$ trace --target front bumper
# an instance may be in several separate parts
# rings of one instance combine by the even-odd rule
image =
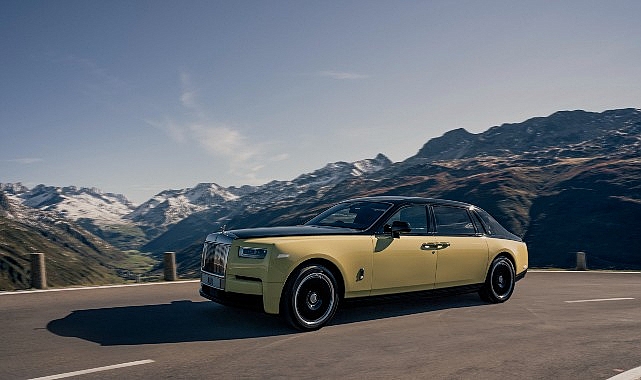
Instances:
[[[263,310],[263,299],[262,295],[244,294],[224,291],[202,284],[199,292],[201,296],[210,300],[224,305],[238,307],[248,308],[252,309]]]

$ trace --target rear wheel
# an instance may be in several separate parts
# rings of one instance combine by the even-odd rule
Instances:
[[[501,303],[507,301],[511,296],[514,290],[515,278],[515,271],[512,263],[507,257],[501,256],[492,261],[485,283],[479,293],[480,297],[487,302],[496,303]]]
[[[308,331],[319,329],[327,323],[334,315],[338,305],[339,296],[337,292],[336,280],[331,272],[322,265],[311,265],[302,268],[295,273],[287,284],[283,296],[282,313],[288,323],[299,330]]]

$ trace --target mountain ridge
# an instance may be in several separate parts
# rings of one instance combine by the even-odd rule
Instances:
[[[575,111],[558,111],[547,117],[537,117],[531,118],[521,123],[508,123],[493,127],[479,134],[473,134],[461,128],[448,131],[442,136],[429,140],[412,159],[418,158],[443,160],[450,159],[467,158],[480,155],[489,155],[522,154],[530,150],[539,150],[556,146],[562,146],[579,143],[593,139],[602,134],[638,120],[641,110],[632,108],[616,110],[611,110],[600,113],[579,110]],[[449,147],[453,145],[459,147],[454,157],[450,151],[443,151],[439,146]],[[543,128],[547,133],[541,133]],[[497,150],[496,145],[502,147]]]

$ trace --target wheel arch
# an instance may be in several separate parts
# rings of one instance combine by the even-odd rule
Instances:
[[[294,281],[294,274],[301,270],[303,268],[307,266],[314,265],[321,265],[328,269],[332,274],[336,281],[338,289],[338,296],[342,299],[344,298],[345,290],[345,286],[344,277],[341,271],[336,264],[335,264],[330,260],[323,258],[315,257],[313,258],[309,258],[303,261],[291,270],[286,279],[280,296],[281,300],[281,308],[282,306],[283,296],[286,291],[288,286],[291,281]]]
[[[501,251],[497,254],[492,257],[488,262],[488,264],[486,272],[486,280],[488,275],[490,275],[490,271],[492,267],[492,263],[498,258],[500,257],[504,257],[508,259],[511,263],[516,275],[517,269],[516,264],[516,260],[513,254],[508,251],[502,250],[504,251]]]

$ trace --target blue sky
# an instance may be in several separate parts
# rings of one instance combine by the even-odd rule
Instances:
[[[190,187],[200,182],[215,182],[224,186],[265,183],[273,179],[288,180],[332,162],[370,158],[381,152],[397,162],[414,155],[426,141],[460,126],[476,134],[501,123],[518,122],[559,111],[579,109],[594,111],[641,106],[641,1],[113,1],[2,1],[0,10],[0,182],[97,187],[104,191],[122,193],[138,204],[162,190]]]

